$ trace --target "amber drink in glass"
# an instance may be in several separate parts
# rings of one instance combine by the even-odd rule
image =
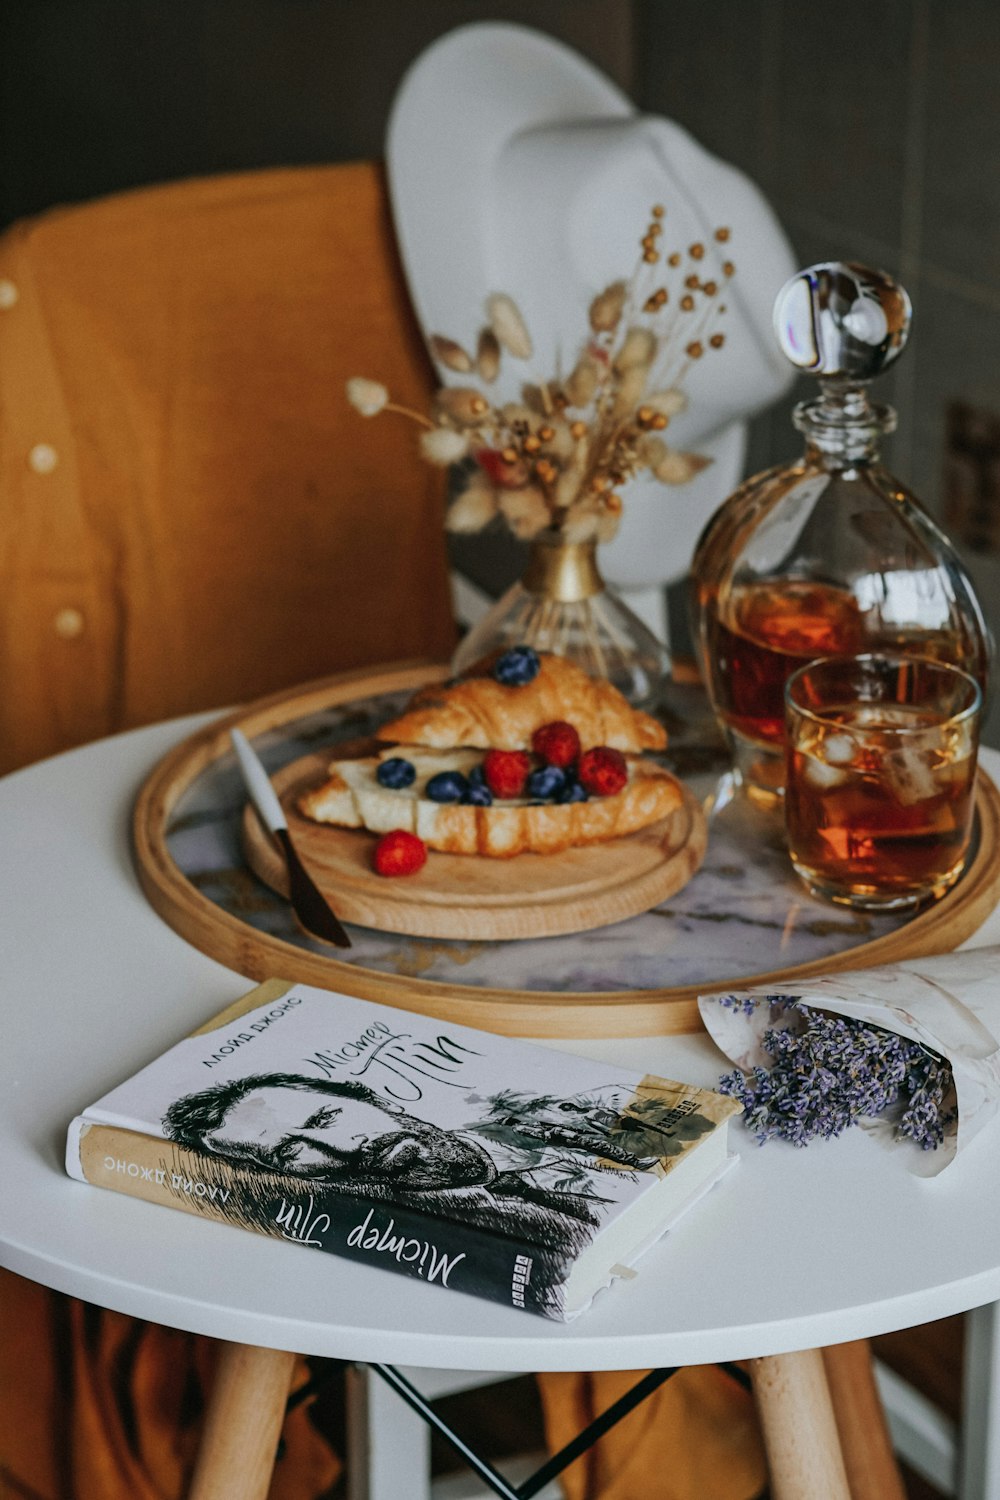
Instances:
[[[944,894],[959,878],[969,857],[974,819],[974,793],[982,696],[977,680],[962,670],[928,659],[875,654],[821,659],[800,668],[786,685],[786,828],[792,864],[812,893],[861,910],[903,910]]]

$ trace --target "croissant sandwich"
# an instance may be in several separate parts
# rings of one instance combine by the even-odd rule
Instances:
[[[300,796],[299,810],[314,820],[385,835],[403,829],[432,850],[504,858],[526,852],[549,853],[619,837],[649,826],[679,808],[683,795],[670,772],[640,752],[665,747],[666,732],[652,717],[632,708],[610,683],[595,680],[567,660],[517,646],[484,664],[476,675],[418,692],[402,715],[379,728],[377,739],[392,742],[377,754],[330,764],[327,781]]]

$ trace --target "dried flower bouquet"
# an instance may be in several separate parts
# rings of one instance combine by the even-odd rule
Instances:
[[[735,1070],[722,1076],[717,1087],[744,1105],[744,1123],[761,1144],[775,1137],[803,1147],[816,1138],[832,1138],[864,1120],[887,1114],[898,1137],[911,1139],[924,1150],[938,1149],[957,1116],[953,1075],[949,1062],[922,1044],[858,1019],[826,1014],[788,996],[743,997],[721,996],[718,1003],[751,1015],[758,1006],[769,1006],[771,1021],[760,1040],[772,1060],[770,1067],[754,1065],[750,1071]]]
[[[667,486],[684,484],[711,460],[671,446],[664,435],[672,419],[687,406],[684,381],[695,362],[724,346],[722,289],[736,268],[724,253],[730,230],[717,228],[713,244],[693,243],[684,251],[663,249],[664,209],[656,205],[641,241],[639,262],[630,280],[614,282],[591,300],[587,338],[570,371],[539,383],[524,383],[520,401],[497,405],[483,391],[498,378],[504,353],[524,362],[533,357],[532,339],[515,301],[501,292],[487,298],[487,318],[472,353],[451,338],[435,334],[430,341],[438,362],[457,375],[476,378],[480,384],[454,384],[439,389],[430,418],[394,402],[380,382],[356,376],[347,383],[348,400],[366,418],[384,411],[403,414],[423,427],[419,449],[426,461],[443,466],[465,464],[465,481],[451,503],[446,524],[454,532],[475,533],[499,516],[519,539],[529,540],[551,531],[567,542],[610,541],[617,530],[623,507],[621,488],[633,475],[646,470]]]
[[[872,969],[836,972],[788,984],[699,997],[699,1011],[709,1035],[739,1072],[728,1075],[724,1088],[744,1103],[747,1126],[762,1139],[782,1138],[797,1144],[839,1133],[849,1125],[860,1124],[867,1136],[899,1154],[908,1171],[935,1177],[988,1125],[996,1132],[1000,1108],[1000,996],[996,981],[1000,946],[912,959]]]

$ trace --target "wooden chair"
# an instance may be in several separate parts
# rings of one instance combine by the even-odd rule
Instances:
[[[344,383],[357,372],[383,379],[401,402],[424,407],[434,384],[398,265],[381,171],[371,163],[270,171],[144,189],[20,222],[0,238],[0,772],[142,722],[241,701],[338,670],[407,657],[447,658],[455,642],[443,529],[443,476],[418,458],[412,426],[388,415],[367,423],[345,402]],[[41,1288],[3,1277],[0,1381],[18,1385],[17,1400],[3,1398],[24,1451],[74,1441],[90,1465],[106,1413],[97,1400],[65,1417],[58,1371],[95,1386],[127,1369],[149,1383],[140,1328],[130,1333],[109,1314],[84,1317]],[[133,1457],[107,1455],[122,1492],[146,1499]],[[164,1336],[163,1358],[194,1367],[189,1340]],[[60,1461],[40,1451],[37,1488],[51,1493]],[[81,1493],[108,1492],[90,1467]],[[39,1365],[38,1400],[28,1403],[33,1362]],[[9,1452],[0,1453],[0,1491],[6,1489]],[[161,1472],[181,1461],[171,1445]]]
[[[354,373],[377,375],[403,403],[425,405],[433,380],[397,264],[381,173],[365,164],[253,173],[140,190],[15,225],[0,241],[0,479],[4,516],[0,534],[0,771],[114,731],[199,708],[219,707],[343,668],[408,657],[447,657],[454,643],[442,525],[443,477],[418,457],[411,425],[389,415],[368,423],[345,404],[344,383]]]

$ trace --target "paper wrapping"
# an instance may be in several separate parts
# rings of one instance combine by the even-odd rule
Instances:
[[[952,1065],[957,1098],[957,1120],[945,1130],[944,1142],[935,1150],[924,1150],[911,1140],[896,1137],[893,1121],[885,1115],[859,1123],[881,1146],[898,1151],[909,1170],[923,1176],[937,1176],[1000,1111],[1000,946],[990,946],[872,968],[724,992],[739,999],[794,998],[809,1006],[884,1028],[936,1051]],[[746,1073],[758,1066],[769,1070],[774,1060],[763,1046],[763,1036],[781,1014],[761,1004],[749,1015],[720,1004],[720,995],[699,996],[698,1005],[707,1030],[726,1057]]]

